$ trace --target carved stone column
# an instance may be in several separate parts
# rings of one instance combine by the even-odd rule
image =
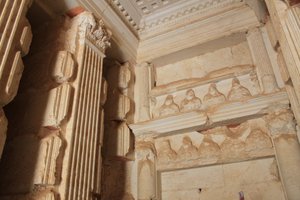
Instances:
[[[142,63],[135,66],[135,74],[136,78],[135,85],[134,93],[135,93],[134,97],[136,104],[136,110],[135,121],[145,121],[150,119],[150,106],[149,93],[153,85],[152,72],[152,65],[148,63]]]
[[[137,192],[138,200],[153,200],[158,199],[157,192],[157,188],[156,184],[157,180],[156,165],[156,159],[157,155],[155,147],[153,143],[148,141],[140,141],[136,143],[136,149],[137,171],[138,175],[137,173],[138,181],[137,179],[138,188]]]
[[[103,65],[103,60],[105,56],[105,49],[110,45],[109,41],[111,34],[104,26],[103,22],[95,19],[92,13],[85,12],[71,19],[65,18],[49,22],[36,32],[36,42],[33,50],[26,60],[26,65],[32,67],[24,74],[21,90],[10,108],[10,113],[16,125],[10,129],[10,139],[7,144],[0,167],[0,200],[6,197],[13,198],[20,194],[25,194],[19,198],[26,199],[33,195],[47,195],[47,199],[64,200],[99,199],[101,188],[101,172],[102,162],[101,151],[103,132],[103,123],[104,113],[102,107],[106,99],[106,84],[102,77]],[[6,124],[2,117],[2,112],[0,112],[0,123]]]
[[[281,110],[277,110],[270,114],[265,117],[267,123],[272,136],[273,141],[280,172],[283,182],[286,191],[287,199],[291,200],[295,200],[299,199],[300,193],[300,146],[297,138],[294,120],[294,117],[290,110],[285,109]]]
[[[73,200],[99,198],[100,194],[99,183],[99,177],[95,177],[100,174],[101,168],[101,150],[103,122],[103,111],[101,104],[105,103],[105,98],[101,100],[101,94],[106,92],[101,90],[103,81],[102,80],[103,62],[105,50],[110,44],[109,40],[112,34],[105,28],[102,20],[97,21],[91,13],[85,12],[75,18],[73,23],[78,24],[77,29],[77,50],[76,58],[78,63],[78,72],[76,80],[74,84],[75,89],[72,114],[68,123],[66,137],[69,144],[66,150],[66,156],[64,160],[63,177],[65,177],[60,188],[62,195],[62,199]]]
[[[24,66],[23,64],[22,57],[28,53],[32,38],[31,27],[26,17],[27,11],[33,0],[21,0],[11,1],[7,0],[1,2],[0,9],[0,22],[1,26],[0,43],[0,158],[1,160],[2,151],[5,143],[6,137],[7,121],[4,113],[2,107],[8,104],[14,98],[17,93],[19,84],[22,74]]]
[[[248,42],[252,56],[254,63],[256,66],[261,85],[262,85],[262,92],[266,94],[278,91],[278,87],[272,67],[272,66],[263,38],[261,31],[258,27],[254,29],[249,31],[247,37]]]
[[[268,9],[270,14],[271,21],[274,27],[275,32],[282,52],[282,55],[285,61],[287,70],[291,79],[289,85],[293,87],[295,91],[300,91],[300,67],[299,69],[300,63],[300,48],[299,44],[300,39],[299,35],[300,31],[300,18],[299,5],[291,7],[287,4],[287,1],[277,0],[265,0]],[[296,92],[292,95],[298,99],[297,101],[300,102],[300,92]],[[294,113],[297,113],[297,110],[294,110],[295,105],[293,108]],[[291,101],[296,102],[292,98],[292,96]],[[299,119],[296,120],[299,122]],[[284,75],[284,73],[283,76],[288,77]]]

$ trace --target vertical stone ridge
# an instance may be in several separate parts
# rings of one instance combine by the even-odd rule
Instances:
[[[22,60],[22,56],[26,55],[28,52],[32,37],[31,28],[25,16],[28,8],[31,3],[30,0],[19,0],[11,1],[7,0],[0,2],[0,71],[0,110],[2,110],[2,107],[10,103],[15,96],[17,92],[19,84],[22,74],[24,66]],[[0,116],[2,122],[0,124],[0,158],[1,158],[3,146],[4,146],[6,137],[6,131],[7,121],[5,117],[5,113],[3,111],[3,115]]]

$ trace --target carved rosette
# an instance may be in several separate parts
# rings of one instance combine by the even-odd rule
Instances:
[[[112,35],[111,31],[105,28],[103,20],[101,20],[97,21],[93,15],[93,14],[89,12],[85,12],[80,15],[79,35],[80,35],[81,39],[83,39],[83,38],[87,40],[96,46],[100,51],[105,52],[106,48],[111,46],[110,40]]]

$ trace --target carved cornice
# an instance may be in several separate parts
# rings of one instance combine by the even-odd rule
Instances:
[[[141,19],[134,19],[128,11],[127,11],[119,0],[106,0],[111,6],[119,15],[123,20],[131,29],[131,30],[137,34],[137,31],[139,31],[139,25],[140,21],[136,21]]]
[[[275,105],[288,105],[289,101],[286,92],[273,93],[273,94],[250,98],[250,99],[239,102],[226,103],[214,108],[213,110],[197,111],[193,111],[155,119],[147,121],[129,125],[133,132],[136,136],[143,135],[162,136],[168,134],[175,134],[190,131],[197,131],[202,130],[216,126],[229,124],[233,122],[242,121],[255,117],[270,113],[270,109]]]
[[[141,35],[141,39],[138,52],[137,62],[142,62],[146,60],[153,62],[158,59],[171,54],[175,54],[175,53],[185,49],[194,47],[229,35],[233,33],[244,32],[253,27],[259,26],[259,22],[253,10],[243,3],[236,3],[233,7],[231,6],[221,12],[214,11],[204,19],[196,16],[194,19],[187,18],[188,21],[183,20],[172,27],[168,26],[150,31],[145,35]]]
[[[178,4],[174,9],[170,9],[165,12],[159,12],[159,13],[147,16],[144,17],[141,23],[139,32],[141,36],[147,32],[152,31],[163,27],[170,26],[177,24],[181,21],[185,21],[193,19],[195,16],[199,17],[203,17],[207,15],[212,11],[217,12],[221,9],[223,11],[225,7],[242,2],[239,0],[215,0],[197,1],[188,1],[187,2]]]

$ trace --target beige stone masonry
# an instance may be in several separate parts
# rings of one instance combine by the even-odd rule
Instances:
[[[1,31],[0,40],[0,106],[1,114],[0,121],[1,119],[0,128],[0,159],[5,142],[6,138],[6,129],[7,123],[5,119],[5,114],[2,109],[2,107],[9,103],[14,98],[17,93],[19,84],[22,74],[24,66],[22,60],[22,56],[24,56],[28,53],[31,42],[32,36],[31,27],[26,17],[27,11],[33,0],[19,0],[13,1],[5,0],[1,2],[0,9],[0,33]]]
[[[260,28],[256,28],[252,30],[249,30],[247,38],[250,49],[251,50],[252,58],[254,61],[258,75],[262,88],[263,93],[270,93],[275,92],[279,90],[278,87],[272,67],[272,65],[265,45],[264,42]]]

